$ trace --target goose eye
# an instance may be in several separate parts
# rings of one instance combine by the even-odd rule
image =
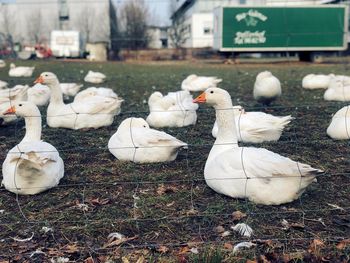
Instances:
[[[215,91],[210,91],[211,94],[215,93],[213,92]]]
[[[145,128],[146,128],[146,125],[142,126]]]
[[[19,104],[20,108],[22,105],[23,104]]]

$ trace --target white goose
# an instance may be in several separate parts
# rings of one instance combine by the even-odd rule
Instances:
[[[26,134],[20,143],[10,150],[3,164],[2,169],[3,178],[2,185],[11,192],[26,195],[33,195],[57,186],[64,173],[64,164],[58,152],[54,146],[41,140],[41,115],[36,105],[31,102],[16,102],[5,114],[15,114],[24,117],[26,125]]]
[[[5,61],[0,59],[0,68],[6,67],[6,62]]]
[[[112,89],[103,87],[99,88],[94,87],[90,87],[78,93],[74,98],[74,102],[95,101],[103,100],[105,98],[112,100],[114,100],[116,105],[116,114],[119,114],[121,110],[121,105],[124,100],[117,95]]]
[[[223,80],[216,77],[214,77],[198,76],[194,74],[190,74],[187,78],[183,80],[181,86],[182,90],[185,90],[194,92],[199,91],[203,91],[210,87],[216,87],[218,83],[219,83]]]
[[[75,96],[74,100],[79,101],[80,101],[91,98],[96,96],[114,98],[118,98],[118,96],[112,89],[108,88],[101,87],[99,88],[94,87],[90,87],[86,89],[81,91]]]
[[[35,68],[36,67],[28,67],[22,66],[16,67],[14,63],[11,63],[10,65],[9,76],[14,77],[31,77]]]
[[[4,81],[1,81],[0,79],[0,90],[3,89],[7,88],[8,87],[8,83]]]
[[[117,159],[121,160],[132,161],[138,163],[143,163],[166,162],[175,160],[179,149],[182,148],[187,147],[187,144],[164,132],[156,130],[150,128],[147,122],[141,118],[127,118],[119,126],[117,132],[109,139],[108,146],[109,150]]]
[[[309,74],[305,76],[302,81],[302,87],[306,89],[326,89],[329,87],[330,81],[336,76],[333,74],[326,75],[322,74]]]
[[[328,101],[350,101],[350,78],[346,76],[337,76],[331,80],[328,88],[325,92],[324,95],[324,99]]]
[[[331,122],[328,128],[327,129],[327,134],[332,138],[336,140],[341,140],[350,139],[350,106],[345,106],[336,112],[332,118]]]
[[[279,80],[268,71],[265,71],[258,74],[254,85],[253,93],[254,99],[263,104],[268,105],[273,101],[280,97],[282,92],[281,89],[281,85]]]
[[[60,87],[62,91],[62,92],[66,97],[74,97],[79,91],[83,86],[83,84],[71,83],[60,83]]]
[[[279,116],[275,116],[261,112],[245,112],[241,106],[234,106],[233,111],[235,118],[238,140],[244,142],[261,143],[265,141],[278,141],[280,137],[285,126],[290,123],[294,119],[290,115],[281,117]],[[212,135],[216,138],[218,131],[217,121],[215,122],[212,131]]]
[[[228,92],[222,89],[216,88],[210,88],[194,100],[194,102],[201,103],[207,103],[215,108],[216,112],[216,118],[219,129],[217,137],[207,159],[204,171],[204,175],[206,182],[210,188],[219,193],[236,198],[246,198],[258,204],[271,205],[276,205],[291,202],[299,197],[305,190],[308,185],[314,181],[316,176],[323,171],[311,167],[310,165],[299,163],[275,153],[262,148],[246,147],[239,147],[236,130],[235,122],[231,121],[234,117],[233,108],[231,98]]]
[[[105,76],[104,74],[99,72],[95,72],[90,70],[87,74],[84,79],[85,82],[91,82],[89,83],[99,84],[104,82],[106,78],[106,74]]]
[[[199,106],[192,102],[192,95],[187,91],[179,91],[177,92],[171,92],[164,96],[159,92],[154,92],[150,97],[148,101],[150,112],[146,120],[152,127],[182,127],[195,124],[197,119],[196,109],[197,110]]]
[[[46,86],[39,83],[37,83],[32,87],[28,89],[27,93],[28,97],[28,101],[30,101],[34,103],[35,105],[40,106],[46,106],[49,102],[51,94],[50,88]]]
[[[17,85],[12,88],[0,90],[0,98],[7,98],[14,101],[16,100],[19,101],[19,100],[23,101],[27,100],[27,92],[29,88],[29,86],[27,85]]]
[[[47,123],[50,127],[57,128],[59,127],[72,129],[97,128],[111,125],[118,109],[118,104],[115,99],[105,98],[84,101],[82,102],[75,102],[68,104],[64,104],[61,90],[59,84],[59,82],[55,74],[48,72],[43,72],[34,83],[40,83],[48,86],[51,90],[51,96],[49,105],[47,111]]]

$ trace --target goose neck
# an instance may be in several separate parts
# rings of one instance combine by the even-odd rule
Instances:
[[[30,115],[30,116],[25,117],[25,122],[26,132],[24,137],[21,142],[27,142],[40,141],[41,139],[42,126],[41,120],[41,116],[39,110],[35,113]]]
[[[231,103],[231,105],[225,105],[220,107],[216,107],[216,119],[218,126],[218,131],[217,138],[215,142],[215,144],[232,144],[237,145],[238,141],[237,132],[236,134],[235,114],[234,110]]]
[[[216,139],[212,148],[209,154],[206,165],[210,164],[212,160],[214,160],[217,156],[226,151],[231,149],[238,148],[238,141],[236,131],[236,127],[234,117],[234,109],[228,105],[228,107],[224,107],[216,108],[215,106],[216,112],[216,119],[218,127],[218,133]]]
[[[50,103],[59,104],[63,104],[63,97],[62,92],[60,87],[59,82],[57,79],[54,83],[51,83],[47,86],[49,86],[51,90],[51,94]]]

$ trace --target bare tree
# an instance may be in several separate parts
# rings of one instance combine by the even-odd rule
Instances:
[[[123,46],[131,49],[135,49],[147,47],[150,37],[148,33],[147,23],[149,18],[149,12],[143,0],[130,0],[125,3],[121,8],[120,13],[121,20],[120,20],[123,33]]]
[[[11,10],[9,5],[6,4],[2,5],[0,3],[0,28],[1,32],[5,37],[5,41],[8,42],[3,44],[8,45],[12,48],[10,49],[13,50],[14,42],[13,38],[14,34],[16,31],[16,27],[17,23],[16,20],[16,16],[12,10]]]
[[[42,15],[40,9],[36,9],[35,11],[32,11],[28,17],[27,22],[27,30],[28,36],[31,42],[35,42],[33,43],[36,44],[40,43],[42,35],[41,36],[42,30]]]
[[[174,14],[176,10],[176,4],[173,0],[170,5],[170,12],[172,15],[172,22],[171,27],[170,27],[168,32],[171,44],[174,48],[178,49],[182,48],[189,37],[188,27],[185,22],[185,17],[183,16],[175,16]]]
[[[90,40],[90,36],[92,29],[94,21],[94,12],[89,5],[83,5],[80,9],[80,13],[76,16],[78,16],[78,22],[77,24],[78,28],[82,35],[85,44],[89,42]]]
[[[111,48],[112,55],[111,53],[112,58],[117,58],[119,53],[120,45],[119,41],[120,35],[119,29],[117,21],[117,11],[115,6],[112,1],[113,0],[109,0],[109,8],[110,28]]]

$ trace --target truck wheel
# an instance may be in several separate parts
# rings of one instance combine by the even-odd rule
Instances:
[[[311,52],[299,52],[299,60],[305,62],[311,62]]]
[[[322,52],[299,52],[299,60],[302,61],[316,63],[322,63],[323,61],[323,57],[324,57]]]

